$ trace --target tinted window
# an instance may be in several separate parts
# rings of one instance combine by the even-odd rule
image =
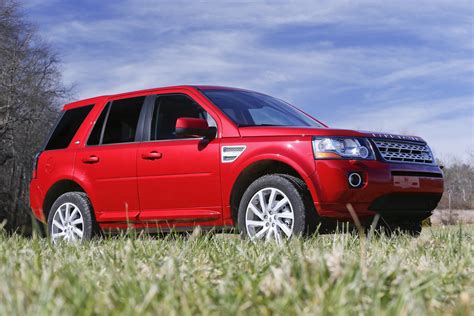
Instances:
[[[175,94],[177,95],[170,95],[158,96],[155,102],[153,113],[150,140],[158,140],[173,139],[177,138],[175,130],[176,122],[178,118],[186,117],[191,118],[198,118],[207,119],[209,126],[216,127],[216,123],[208,113],[194,101],[190,98],[184,95]]]
[[[247,91],[225,90],[208,90],[203,93],[231,119],[239,126],[291,126],[314,127],[322,127],[318,122],[286,103],[273,97],[255,92]]]
[[[60,119],[53,132],[44,150],[62,149],[67,148],[79,128],[94,105],[85,106],[65,111]]]
[[[104,122],[107,114],[110,103],[106,105],[106,106],[102,112],[97,120],[91,133],[88,140],[87,145],[98,145],[100,142],[100,138],[102,133],[103,127]]]
[[[138,97],[136,98],[132,98],[114,101],[113,101],[107,118],[102,140],[102,144],[134,142],[140,113],[145,97]]]

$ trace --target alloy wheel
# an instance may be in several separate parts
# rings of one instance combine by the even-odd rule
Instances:
[[[268,187],[258,191],[251,199],[247,207],[245,221],[248,236],[252,241],[265,239],[267,241],[274,240],[279,244],[291,237],[293,233],[294,219],[294,215],[293,208],[289,199],[283,192],[275,188]]]
[[[70,243],[79,242],[83,239],[84,231],[84,220],[82,214],[80,210],[75,204],[71,203],[65,203],[60,206],[56,210],[54,215],[53,220],[51,227],[51,237],[54,244],[60,241],[65,241]]]

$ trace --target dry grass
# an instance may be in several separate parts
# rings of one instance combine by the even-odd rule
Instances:
[[[474,309],[474,257],[473,240],[474,226],[426,228],[418,239],[402,236],[391,238],[381,237],[365,240],[365,251],[361,251],[359,238],[349,234],[318,236],[306,240],[296,239],[281,247],[272,244],[252,243],[235,238],[224,238],[220,235],[199,237],[169,236],[162,238],[127,236],[97,240],[78,246],[53,247],[44,239],[28,239],[17,236],[9,237],[0,232],[0,315],[83,315],[110,314],[189,315],[193,314],[231,315],[235,314],[262,315],[330,314],[339,315],[423,315],[469,314]]]
[[[474,224],[474,210],[458,210],[436,209],[430,219],[433,225],[447,225],[470,224]]]

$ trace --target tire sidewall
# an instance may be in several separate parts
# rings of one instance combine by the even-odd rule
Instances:
[[[238,226],[240,234],[243,238],[249,238],[246,226],[246,212],[249,203],[255,194],[262,189],[267,188],[274,188],[279,190],[285,194],[290,201],[293,210],[294,216],[293,232],[291,237],[303,235],[305,231],[305,205],[302,197],[298,190],[292,182],[282,176],[276,175],[265,175],[253,182],[247,189],[243,195],[239,205],[238,216]]]
[[[48,217],[47,234],[49,239],[52,240],[52,224],[54,216],[58,208],[62,205],[66,203],[71,203],[78,207],[83,219],[83,236],[80,242],[91,239],[93,234],[93,222],[92,211],[91,206],[89,200],[85,194],[81,192],[69,192],[60,196],[53,204],[50,210]]]

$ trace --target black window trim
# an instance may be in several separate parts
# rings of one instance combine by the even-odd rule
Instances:
[[[102,145],[105,128],[106,127],[110,112],[110,111],[112,107],[113,101],[111,101],[107,103],[106,107],[107,111],[103,122],[102,125],[100,134],[99,139],[99,143],[96,145]],[[100,113],[98,118],[99,118],[102,113]]]
[[[147,100],[151,95],[142,95],[140,96],[133,96],[111,100],[107,102],[105,106],[96,118],[98,119],[102,113],[102,111],[107,111],[101,130],[100,136],[99,143],[95,145],[91,145],[87,144],[90,137],[93,129],[98,120],[91,128],[89,134],[85,143],[86,147],[107,146],[115,145],[130,144],[139,143],[143,141],[144,125],[147,113],[146,109],[147,105]],[[127,99],[140,98],[145,97],[141,107],[135,135],[135,138],[133,142],[127,142],[104,144],[102,143],[105,130],[111,109],[114,101],[118,101]]]
[[[144,123],[143,137],[141,142],[161,142],[178,141],[182,141],[197,140],[201,141],[206,137],[193,137],[183,138],[169,139],[155,140],[151,140],[151,123],[156,99],[160,97],[167,96],[171,96],[175,95],[184,96],[194,102],[206,112],[216,123],[216,137],[214,138],[219,138],[219,123],[211,113],[207,110],[198,102],[193,98],[187,94],[183,92],[173,92],[169,93],[157,93],[149,96],[148,104],[146,99],[145,102],[144,107],[146,106],[147,115],[146,120]]]
[[[108,114],[109,108],[108,108],[111,101],[107,101],[109,102],[106,102],[104,108],[100,110],[100,111],[94,122],[94,123],[90,128],[90,129],[86,138],[85,145],[87,147],[91,147],[98,146],[100,143],[100,134],[99,137],[99,143],[97,144],[88,144],[89,140],[94,129],[99,119],[103,112],[103,111],[107,111],[106,117],[104,119],[103,126],[102,124],[101,131],[101,135],[102,133],[103,127]]]

